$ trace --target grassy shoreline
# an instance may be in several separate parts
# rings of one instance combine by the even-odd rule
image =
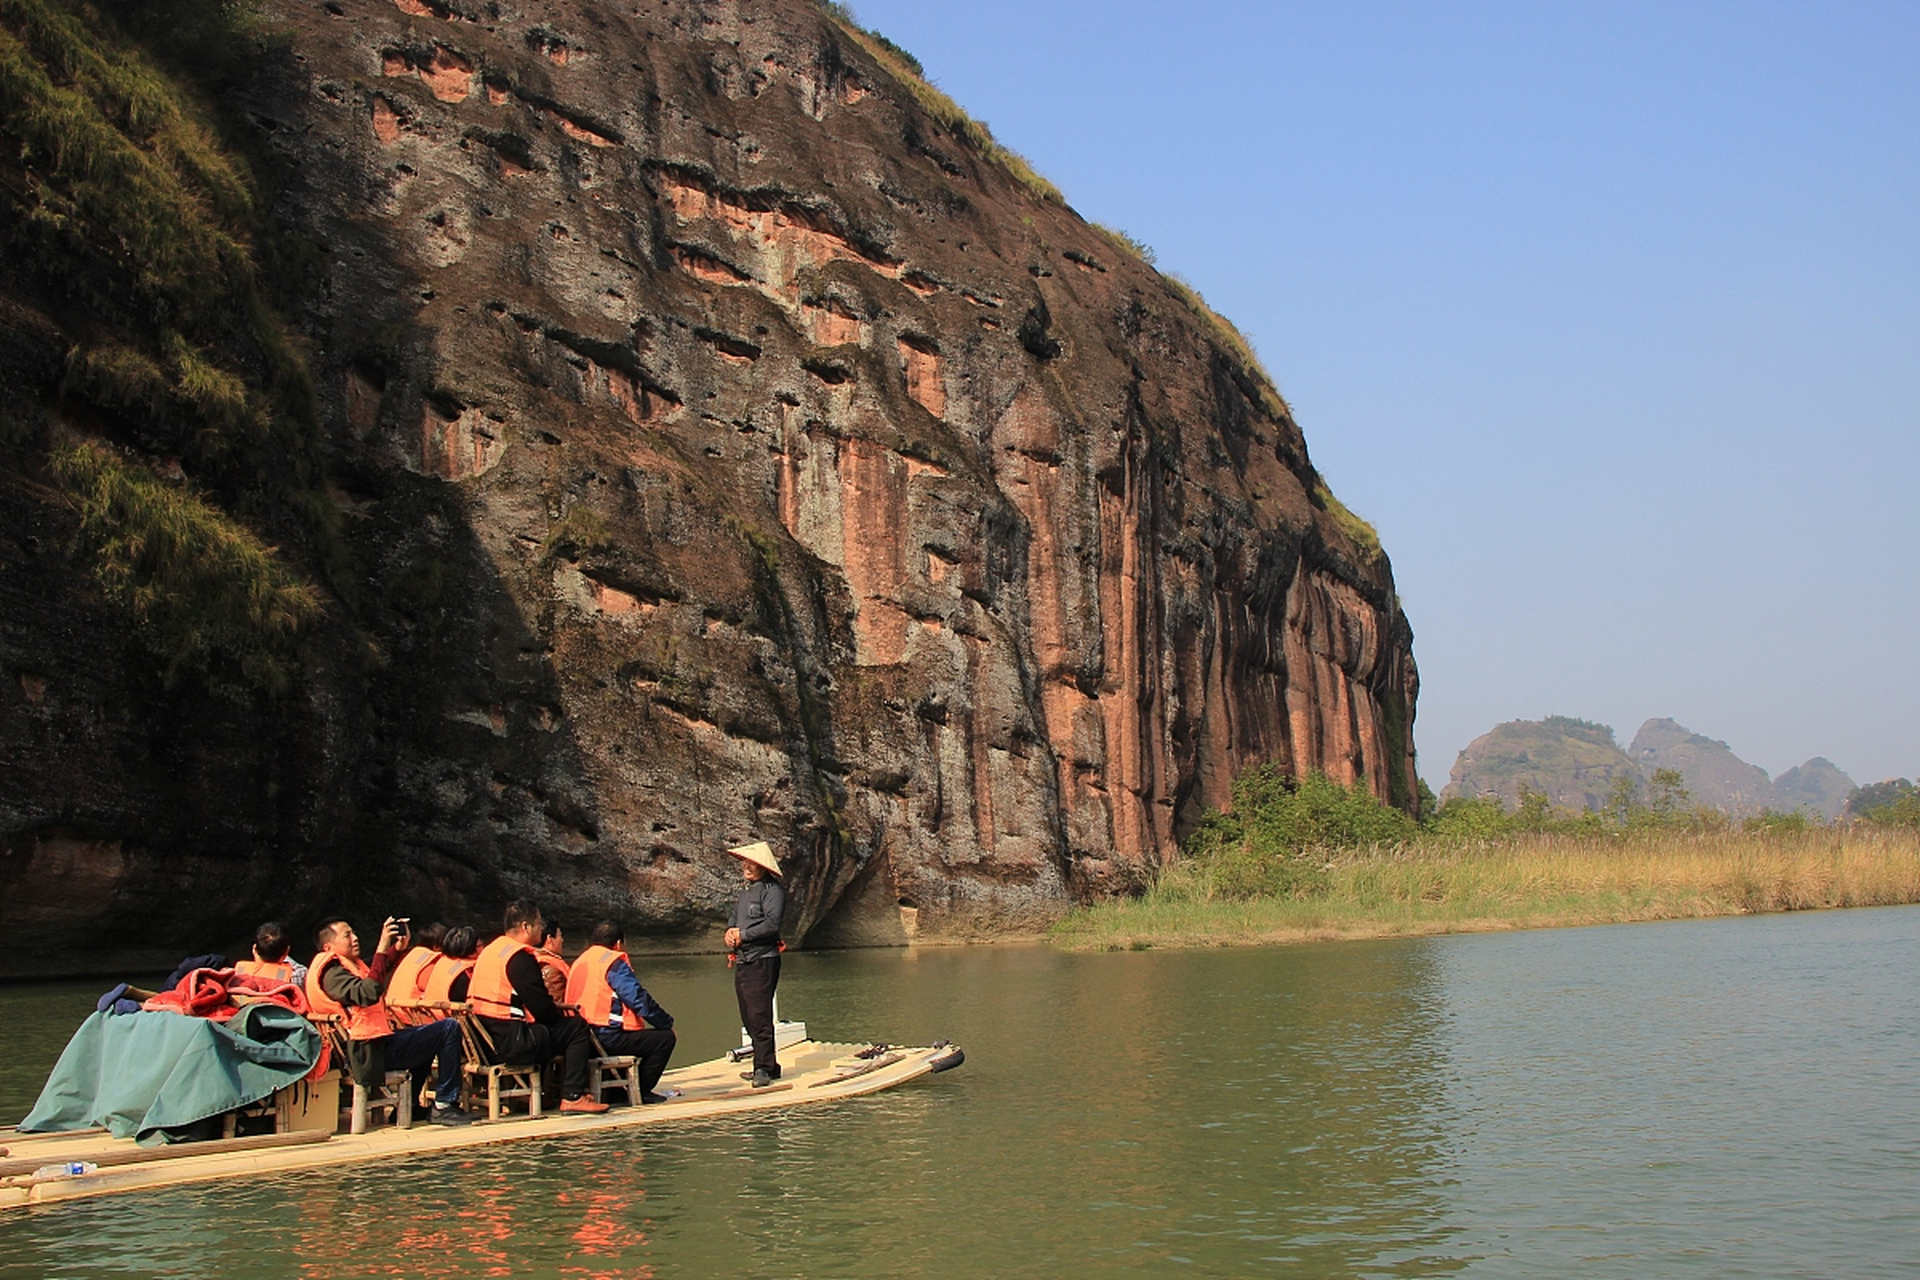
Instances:
[[[1623,836],[1532,835],[1479,843],[1425,843],[1328,855],[1323,889],[1309,896],[1221,897],[1190,881],[1171,877],[1139,899],[1099,904],[1072,912],[1049,931],[1049,942],[1068,951],[1102,951],[1171,947],[1246,946],[1695,918],[1814,909],[1920,903],[1920,831],[1858,824],[1773,833],[1657,831]]]

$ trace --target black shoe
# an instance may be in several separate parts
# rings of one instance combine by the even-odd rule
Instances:
[[[744,1080],[752,1080],[756,1074],[765,1074],[772,1080],[777,1080],[781,1078],[781,1068],[777,1066],[766,1072],[753,1071],[740,1072],[740,1078]]]
[[[755,1089],[769,1087],[773,1082],[774,1078],[765,1071],[756,1071],[751,1074],[751,1086]]]
[[[432,1124],[447,1126],[460,1126],[473,1123],[476,1118],[473,1114],[456,1106],[450,1107],[435,1105],[429,1118]]]
[[[654,1105],[668,1102],[673,1099],[668,1095],[652,1091],[642,1093],[641,1099],[642,1105]]]

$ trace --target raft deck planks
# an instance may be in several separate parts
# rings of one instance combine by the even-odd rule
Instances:
[[[297,1145],[197,1153],[182,1143],[178,1157],[110,1167],[80,1177],[34,1182],[20,1177],[0,1186],[0,1210],[256,1174],[293,1172],[534,1139],[564,1137],[850,1098],[894,1087],[943,1068],[960,1054],[953,1046],[889,1050],[878,1062],[853,1057],[867,1046],[803,1041],[786,1049],[783,1078],[772,1087],[754,1090],[739,1080],[740,1064],[723,1058],[668,1071],[660,1087],[681,1090],[682,1096],[664,1104],[619,1108],[596,1116],[549,1112],[536,1120],[521,1116],[457,1127],[439,1127],[417,1121],[410,1130],[382,1126],[360,1135],[335,1134],[326,1140]],[[131,1140],[115,1139],[98,1129],[74,1134],[8,1134],[12,1160],[31,1158],[44,1164],[98,1159],[104,1153],[137,1150]]]

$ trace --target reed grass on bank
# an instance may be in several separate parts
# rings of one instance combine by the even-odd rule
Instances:
[[[1534,835],[1481,843],[1436,842],[1330,854],[1312,895],[1237,900],[1214,894],[1203,877],[1177,867],[1141,899],[1107,903],[1076,911],[1057,924],[1049,935],[1055,944],[1075,951],[1246,945],[1564,926],[1920,902],[1920,831],[1855,823],[1782,832],[1649,832],[1625,836]]]

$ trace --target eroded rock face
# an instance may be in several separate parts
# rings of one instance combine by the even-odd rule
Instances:
[[[295,861],[356,867],[361,885],[410,901],[413,915],[491,916],[506,895],[534,893],[570,922],[614,914],[657,943],[707,936],[734,893],[726,845],[765,837],[787,857],[799,939],[880,943],[927,931],[1039,922],[1073,900],[1134,888],[1243,767],[1270,759],[1411,803],[1415,665],[1386,559],[1357,548],[1319,501],[1302,434],[1269,388],[1160,277],[1059,204],[1042,201],[919,109],[908,92],[811,3],[486,6],[357,0],[339,5],[268,4],[293,40],[236,104],[290,163],[278,211],[323,253],[324,285],[302,313],[339,502],[366,581],[358,616],[379,657],[364,681],[315,696],[316,717],[357,725],[340,825],[285,838]]]

